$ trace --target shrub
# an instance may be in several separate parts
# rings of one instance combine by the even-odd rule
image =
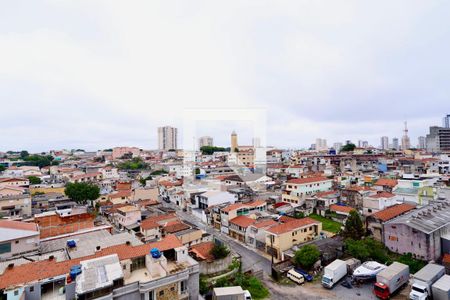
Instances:
[[[307,245],[303,246],[300,250],[296,251],[294,258],[294,260],[296,264],[308,269],[312,267],[317,260],[318,260],[320,256],[320,252],[317,246],[310,244],[312,245]]]

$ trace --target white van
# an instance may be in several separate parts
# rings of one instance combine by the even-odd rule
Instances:
[[[304,283],[305,279],[304,279],[303,275],[295,271],[295,269],[290,269],[287,274],[287,278],[288,278],[297,283],[297,284],[301,284]]]

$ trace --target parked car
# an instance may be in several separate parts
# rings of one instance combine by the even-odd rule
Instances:
[[[313,280],[313,276],[309,274],[309,273],[304,270],[300,268],[294,268],[296,272],[300,274],[304,277],[306,281],[311,282]]]
[[[287,278],[288,278],[297,283],[297,284],[301,284],[304,283],[305,279],[302,274],[298,273],[294,268],[292,269],[290,269],[287,274]]]

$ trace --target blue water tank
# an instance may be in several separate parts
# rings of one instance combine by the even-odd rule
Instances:
[[[74,240],[68,240],[67,242],[67,246],[70,248],[72,248],[76,247],[76,241]]]
[[[154,248],[152,249],[151,249],[150,253],[153,258],[160,258],[161,256],[161,252],[158,250],[160,249]]]
[[[77,275],[81,274],[82,270],[81,269],[81,265],[74,265],[76,266],[72,266],[70,270],[70,273],[69,273],[72,280],[76,280],[74,279],[78,276]]]

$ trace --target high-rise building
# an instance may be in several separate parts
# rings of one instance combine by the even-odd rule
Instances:
[[[209,136],[203,136],[199,138],[199,148],[206,146],[213,146],[213,138]]]
[[[450,151],[450,128],[446,128],[442,127],[433,126],[431,127],[430,128],[430,132],[426,137],[426,148],[428,152],[437,152]]]
[[[233,131],[231,135],[231,152],[236,152],[236,151],[238,148],[238,142],[237,135],[235,131]]]
[[[446,128],[450,128],[450,114],[447,114],[443,119],[443,127]]]
[[[324,151],[328,149],[327,144],[327,140],[325,139],[317,138],[316,141],[316,149],[314,150],[320,151]]]
[[[425,149],[426,147],[426,138],[423,136],[419,136],[418,139],[418,149]]]
[[[392,141],[392,148],[396,150],[399,150],[399,139],[397,138],[393,138]]]
[[[369,145],[368,141],[362,141],[362,148],[368,148],[369,146]]]
[[[177,128],[168,126],[163,126],[165,127],[159,127],[158,130],[158,147],[160,150],[164,150],[166,151],[172,149],[177,149]]]
[[[261,147],[261,142],[260,138],[256,137],[252,139],[252,144],[254,148],[258,148]]]
[[[337,142],[333,144],[333,148],[338,152],[340,151],[343,145],[341,142]]]
[[[406,150],[411,148],[410,141],[410,139],[408,135],[407,123],[405,120],[404,124],[405,126],[404,130],[404,134],[403,134],[401,142],[402,150]]]
[[[385,150],[389,149],[389,140],[388,136],[384,136],[382,137],[381,138],[381,149]]]

